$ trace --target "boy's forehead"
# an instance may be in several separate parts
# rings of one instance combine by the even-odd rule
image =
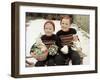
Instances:
[[[44,26],[47,28],[53,28],[53,25],[49,23],[48,23]]]
[[[48,22],[47,24],[52,24]]]
[[[64,18],[63,20],[62,18],[62,22],[70,22],[70,19],[68,19]]]
[[[48,22],[47,25],[52,25],[52,24]]]

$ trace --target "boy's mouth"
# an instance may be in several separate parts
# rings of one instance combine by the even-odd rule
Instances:
[[[62,28],[63,31],[68,31],[70,29],[68,28]]]
[[[47,34],[52,34],[49,32],[47,32]]]

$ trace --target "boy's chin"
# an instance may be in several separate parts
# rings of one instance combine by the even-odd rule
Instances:
[[[46,34],[46,36],[52,36],[52,34]]]
[[[62,31],[67,32],[65,31],[69,31],[69,29],[62,29]]]

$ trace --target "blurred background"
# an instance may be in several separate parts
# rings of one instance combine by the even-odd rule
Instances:
[[[72,19],[72,23],[74,23],[78,25],[78,27],[79,27],[85,31],[89,33],[89,15],[77,15],[73,14],[75,15],[71,14],[53,14],[47,13],[49,14],[45,13],[33,13],[29,12],[31,13],[27,12],[26,15],[26,22],[29,22],[27,21],[37,19],[41,18],[39,19],[53,20],[59,20],[64,16],[69,15]]]

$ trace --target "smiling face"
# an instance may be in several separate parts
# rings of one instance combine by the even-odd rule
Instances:
[[[44,27],[44,31],[47,36],[51,36],[53,34],[54,30],[54,26],[50,23],[46,23]]]
[[[64,31],[68,31],[71,25],[71,23],[70,18],[63,18],[60,23],[62,31],[63,30]]]

